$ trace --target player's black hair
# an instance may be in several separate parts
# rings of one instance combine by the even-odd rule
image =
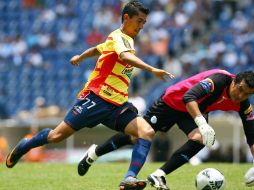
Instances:
[[[243,80],[244,80],[247,85],[251,88],[254,88],[254,72],[252,71],[243,71],[245,72],[241,72],[237,74],[235,79],[235,83],[238,84]]]
[[[124,18],[124,14],[128,14],[130,18],[139,14],[139,12],[141,12],[147,15],[149,14],[150,10],[147,8],[140,2],[136,0],[131,0],[130,2],[125,5],[122,11],[122,23]]]

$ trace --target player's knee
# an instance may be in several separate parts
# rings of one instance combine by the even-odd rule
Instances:
[[[131,136],[130,137],[131,143],[134,144],[137,142],[137,137]]]
[[[125,128],[124,132],[129,135],[133,136],[135,138],[140,138],[148,140],[152,140],[153,137],[155,133],[153,129],[144,119],[140,117],[137,117],[131,121]]]
[[[51,131],[50,132],[47,139],[48,143],[57,143],[61,141],[62,141],[62,135],[59,133],[57,133],[53,130]]]
[[[198,129],[196,130],[194,130],[188,134],[188,138],[191,140],[200,142],[200,143],[204,142],[202,140],[202,136]]]
[[[142,129],[139,134],[140,134],[139,137],[140,138],[142,138],[148,140],[152,140],[153,136],[154,138],[155,132],[152,127],[145,127],[143,128]]]

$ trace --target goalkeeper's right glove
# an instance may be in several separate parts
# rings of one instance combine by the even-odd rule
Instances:
[[[215,132],[211,126],[207,123],[205,118],[202,116],[196,116],[194,120],[197,125],[202,136],[203,142],[204,145],[210,148],[214,143],[215,141]]]

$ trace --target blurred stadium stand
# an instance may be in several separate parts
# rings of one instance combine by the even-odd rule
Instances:
[[[69,64],[69,59],[74,55],[80,53],[89,46],[97,44],[112,30],[118,27],[120,23],[119,17],[121,10],[122,2],[113,0],[88,0],[84,1],[72,0],[55,1],[47,0],[1,0],[0,5],[0,80],[1,100],[12,117],[20,111],[32,109],[34,100],[39,96],[44,97],[48,105],[55,104],[65,111],[71,105],[76,95],[83,85],[90,71],[94,66],[95,59],[87,60],[79,68],[73,67]],[[147,25],[141,34],[137,45],[139,56],[152,65],[165,68],[177,76],[178,80],[187,77],[200,71],[212,68],[222,68],[235,73],[247,69],[254,69],[254,27],[252,22],[253,18],[254,3],[250,0],[236,1],[214,1],[204,0],[160,1],[142,0],[152,9]],[[159,97],[166,84],[155,82],[154,78],[148,73],[138,71],[133,81],[130,91],[137,91],[144,96],[149,105],[155,97]],[[154,84],[157,90],[152,95],[149,91],[154,88]],[[91,36],[95,38],[91,40]]]

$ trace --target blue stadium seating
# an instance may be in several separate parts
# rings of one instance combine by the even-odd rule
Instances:
[[[73,46],[65,49],[50,47],[37,49],[44,59],[45,66],[40,67],[36,67],[26,64],[27,56],[24,56],[21,65],[17,65],[13,64],[13,58],[0,59],[0,89],[5,91],[6,95],[6,104],[9,111],[12,115],[24,109],[30,109],[33,107],[35,98],[39,96],[46,97],[46,104],[55,104],[66,110],[73,102],[78,91],[82,89],[88,73],[94,66],[95,59],[88,60],[78,68],[74,67],[69,64],[69,59],[74,55],[81,52],[88,47],[85,43],[85,38],[92,27],[93,18],[97,9],[106,5],[110,5],[115,6],[116,0],[87,0],[83,1],[75,0],[65,0],[60,2],[67,4],[74,3],[74,14],[63,17],[58,17],[52,22],[39,22],[35,20],[41,12],[41,5],[33,8],[23,8],[22,4],[22,0],[0,0],[0,34],[2,38],[6,37],[19,35],[26,40],[30,48],[34,46],[37,42],[36,36],[31,36],[37,32],[49,33],[56,36],[63,27],[68,26],[74,29],[77,35],[77,40]],[[183,37],[185,28],[170,28],[168,31],[171,37],[170,50],[183,42]],[[43,0],[43,7],[54,9],[58,1]],[[165,88],[164,84],[160,89],[152,91],[156,94],[150,94],[146,96],[148,104],[152,101],[154,96],[158,97],[161,89]],[[234,40],[232,34],[226,33],[222,38],[226,43],[230,43]],[[252,19],[252,7],[245,7],[246,16]],[[229,25],[229,20],[220,20],[219,23],[222,28]],[[254,69],[251,64],[240,69]],[[254,53],[254,42],[251,40],[250,45]],[[216,34],[211,36],[211,40],[216,39]],[[233,67],[232,72],[236,72]],[[151,77],[146,74],[147,78]]]

